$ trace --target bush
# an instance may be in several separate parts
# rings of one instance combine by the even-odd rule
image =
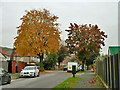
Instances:
[[[58,58],[57,54],[49,54],[46,59],[46,60],[43,61],[43,66],[46,70],[50,70],[55,68],[54,67],[56,63]]]
[[[94,60],[93,63],[94,72],[96,72],[96,60]]]
[[[46,70],[42,67],[38,69],[40,70],[38,71],[42,71]]]

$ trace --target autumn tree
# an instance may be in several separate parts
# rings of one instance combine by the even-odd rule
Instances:
[[[14,45],[16,49],[16,53],[20,54],[21,56],[25,56],[29,53],[32,56],[38,56],[40,59],[40,67],[42,64],[44,54],[52,53],[56,53],[59,49],[59,44],[61,39],[60,38],[60,33],[58,29],[58,25],[60,24],[56,23],[56,22],[58,18],[58,17],[50,13],[48,10],[44,9],[42,10],[34,10],[26,11],[26,14],[19,20],[22,20],[22,24],[18,27],[17,26],[18,31],[17,29],[17,35],[15,39]]]
[[[99,50],[100,52],[101,46],[101,45],[105,46],[104,41],[106,37],[107,39],[107,35],[105,35],[105,32],[101,31],[98,27],[97,25],[90,25],[92,24],[86,25],[88,24],[82,25],[77,25],[75,22],[74,24],[70,23],[70,25],[69,30],[64,30],[68,32],[68,39],[66,39],[67,46],[69,49],[70,53],[74,53],[78,58],[78,59],[82,61],[82,66],[83,66],[82,68],[84,69],[84,61],[89,59],[92,56],[96,54],[98,54]]]

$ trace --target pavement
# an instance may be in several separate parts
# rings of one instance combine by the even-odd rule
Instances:
[[[76,74],[76,77],[78,77],[82,78],[78,83],[75,88],[102,88],[102,87],[98,82],[96,79],[96,77],[95,73],[90,71],[86,71],[85,73],[80,73]],[[103,90],[104,90],[104,89],[103,88]]]

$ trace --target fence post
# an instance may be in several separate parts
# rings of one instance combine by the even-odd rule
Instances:
[[[119,90],[120,88],[120,51],[118,54],[118,64],[119,74],[118,78],[119,76]]]
[[[104,83],[105,81],[105,61],[104,63],[105,60],[103,58],[103,64],[102,62],[103,68],[102,76]],[[102,71],[102,70],[101,69],[101,71]]]
[[[110,82],[110,87],[108,88],[112,89],[112,77],[111,79],[112,75],[111,72],[112,74],[111,65],[111,56],[109,56],[109,63],[110,67],[109,65],[110,69],[110,79],[109,84]]]
[[[116,65],[115,61],[116,59],[116,55],[114,53],[113,58],[113,65],[114,77],[114,88],[116,88]]]
[[[107,58],[105,58],[105,66],[106,70],[105,74],[106,72],[105,76],[105,80],[106,86],[108,81],[107,80],[107,75],[108,77],[107,72]]]
[[[115,57],[111,56],[111,75],[112,85],[112,89],[114,89],[114,71],[115,73],[114,68],[114,63],[113,65],[114,58]]]
[[[103,75],[105,84],[107,85],[107,59],[105,58],[103,61],[104,67],[103,71],[104,69],[104,74]]]
[[[109,57],[107,57],[107,84],[109,89],[110,87],[110,62],[109,64],[110,60],[109,62]]]
[[[118,63],[118,54],[114,54],[113,57],[113,63],[114,67],[113,65],[114,77],[114,88],[117,89],[119,88],[119,80],[118,82],[119,78],[118,76],[119,76],[118,72],[119,74]]]
[[[116,54],[115,57],[115,76],[116,80],[115,78],[116,84],[116,89],[120,90],[119,89],[119,72],[118,59],[118,54]]]

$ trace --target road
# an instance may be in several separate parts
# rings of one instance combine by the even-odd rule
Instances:
[[[2,88],[53,88],[53,87],[67,79],[67,78],[72,76],[72,74],[69,74],[65,71],[55,71],[57,72],[47,73],[49,74],[40,75],[39,77],[33,78],[23,78],[17,79],[12,81],[11,84],[7,84],[2,86]]]

